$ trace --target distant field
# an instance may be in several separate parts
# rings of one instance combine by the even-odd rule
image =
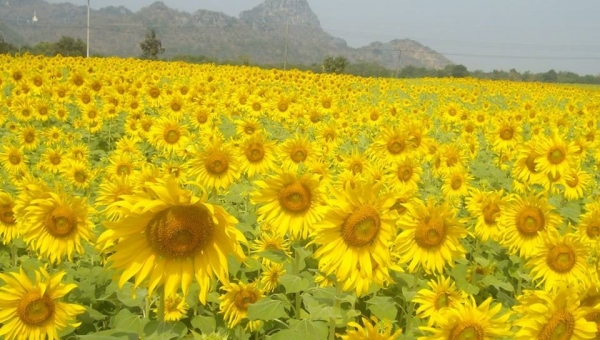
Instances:
[[[597,246],[600,233],[599,143],[600,87],[457,79],[394,80],[239,67],[130,60],[0,56],[0,240],[0,336],[33,338],[284,339],[596,339],[600,308]]]

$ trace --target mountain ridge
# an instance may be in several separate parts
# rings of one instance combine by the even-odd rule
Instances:
[[[191,13],[171,8],[159,0],[134,12],[122,6],[112,6],[90,11],[90,50],[94,53],[127,57],[140,55],[139,43],[149,29],[154,29],[166,50],[165,56],[170,57],[179,54],[204,55],[213,59],[230,60],[245,58],[260,64],[283,63],[286,35],[286,26],[288,26],[288,64],[309,64],[320,63],[326,55],[345,56],[351,62],[375,62],[390,69],[398,67],[398,52],[402,50],[401,65],[440,69],[453,62],[438,53],[410,39],[396,39],[386,43],[376,42],[357,48],[349,47],[343,39],[330,35],[322,29],[318,16],[313,12],[307,0],[266,0],[253,8],[243,12],[237,18],[220,12],[200,9]],[[69,3],[51,4],[43,0],[0,0],[0,21],[10,30],[19,34],[19,38],[10,38],[31,45],[44,41],[56,41],[64,34],[85,40],[86,32],[87,8]],[[34,10],[38,19],[36,23],[32,22]]]

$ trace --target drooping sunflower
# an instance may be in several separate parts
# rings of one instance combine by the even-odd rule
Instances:
[[[418,318],[427,318],[427,326],[431,326],[435,324],[439,324],[445,317],[445,313],[449,310],[457,307],[466,301],[467,295],[462,291],[457,289],[455,283],[448,277],[441,275],[436,279],[433,279],[428,282],[429,289],[420,289],[411,301],[420,305],[416,311]]]
[[[130,278],[135,277],[134,286],[140,286],[146,279],[150,295],[158,286],[164,286],[166,296],[176,293],[179,285],[185,297],[188,292],[194,276],[200,285],[199,299],[202,304],[206,303],[212,280],[216,276],[222,283],[228,283],[228,267],[227,256],[231,254],[242,260],[244,256],[240,243],[248,243],[242,233],[235,228],[237,220],[221,207],[207,203],[205,192],[201,198],[187,190],[181,189],[173,176],[166,179],[159,179],[154,183],[147,182],[145,186],[147,194],[141,195],[122,195],[122,201],[112,203],[123,208],[123,218],[115,222],[104,222],[107,229],[98,239],[98,246],[106,251],[113,252],[108,258],[109,265],[117,269],[120,276],[118,284],[121,288]]]
[[[231,283],[222,287],[226,292],[226,294],[219,296],[221,301],[219,306],[220,312],[224,314],[224,318],[229,329],[234,327],[245,319],[247,315],[248,306],[260,300],[264,296],[261,290],[256,286],[256,282],[249,284],[241,283]],[[257,330],[262,324],[262,320],[256,320],[254,321],[248,321],[246,328],[253,331]]]
[[[294,239],[306,239],[316,223],[322,219],[323,192],[315,175],[305,174],[299,177],[293,173],[281,172],[267,179],[254,182],[258,190],[252,194],[251,203],[256,204],[261,204],[257,211],[259,216],[258,221],[265,221],[274,227],[273,231],[280,235],[288,233]]]
[[[61,271],[51,275],[42,267],[35,272],[36,279],[33,283],[21,267],[19,272],[5,273],[0,273],[0,279],[6,283],[0,289],[0,325],[0,336],[10,339],[59,339],[58,332],[68,327],[76,327],[81,324],[74,320],[77,315],[85,312],[85,308],[77,304],[66,303],[59,300],[75,288],[77,284],[62,284],[62,279],[66,273]]]
[[[90,215],[95,211],[86,204],[87,198],[80,198],[61,193],[47,192],[48,198],[33,199],[25,210],[24,215],[18,216],[22,221],[22,232],[24,241],[33,249],[52,263],[61,263],[65,257],[72,262],[74,253],[83,254],[84,252],[82,241],[89,242],[94,238],[93,230],[94,226]]]
[[[508,205],[508,201],[504,194],[504,190],[487,192],[477,189],[472,189],[469,197],[466,198],[466,208],[472,217],[476,219],[476,223],[474,229],[475,236],[484,242],[490,239],[496,241],[500,241],[500,231],[498,223],[500,217]]]
[[[386,320],[378,320],[376,316],[371,316],[370,320],[361,316],[362,326],[356,322],[349,322],[347,325],[348,328],[345,335],[335,334],[343,340],[396,340],[402,334],[402,329],[399,329],[393,332],[393,324]]]
[[[554,209],[541,194],[529,194],[525,196],[516,195],[512,196],[510,204],[504,213],[500,216],[499,223],[503,237],[500,243],[509,248],[510,253],[516,253],[525,258],[530,257],[537,249],[541,245],[542,235],[553,234],[557,232],[557,228],[561,222],[561,217],[553,212]]]
[[[258,174],[263,174],[267,173],[275,167],[275,144],[273,141],[269,141],[262,133],[256,133],[242,142],[239,149],[239,158],[238,156],[241,171],[251,178]]]
[[[517,298],[518,304],[512,308],[519,315],[513,324],[519,328],[516,333],[514,339],[518,340],[543,339],[576,339],[580,340],[596,338],[597,327],[595,322],[586,320],[586,316],[599,309],[581,306],[581,295],[580,290],[562,285],[558,289],[550,291],[538,290],[525,292]]]
[[[511,314],[507,313],[498,316],[502,309],[501,303],[491,307],[492,298],[488,298],[478,306],[473,297],[470,297],[465,303],[449,309],[439,321],[438,327],[419,327],[419,329],[433,333],[425,337],[417,338],[420,340],[461,340],[465,339],[482,340],[502,339],[512,336],[511,325],[508,321]]]
[[[14,214],[14,207],[15,203],[12,197],[8,192],[0,191],[0,241],[3,244],[10,244],[13,239],[17,238],[20,234],[19,228],[17,226]]]
[[[363,183],[358,183],[354,188],[348,185],[343,192],[334,192],[335,198],[331,199],[326,211],[322,222],[316,225],[311,244],[319,245],[313,256],[319,259],[319,270],[327,276],[334,274],[344,290],[354,289],[358,295],[362,294],[367,291],[371,283],[382,285],[389,279],[388,269],[401,270],[392,263],[390,248],[396,233],[396,211],[390,209],[395,201],[391,195],[383,193],[383,182],[375,183],[370,179]]]
[[[208,142],[200,152],[192,152],[195,157],[189,161],[190,171],[190,176],[197,176],[197,180],[200,184],[209,189],[226,189],[235,181],[240,177],[239,163],[237,158],[234,153],[233,146],[229,143],[225,143],[218,139],[213,142]]]
[[[460,243],[460,239],[467,237],[467,231],[456,217],[456,211],[446,202],[437,206],[432,198],[428,198],[427,204],[417,199],[408,207],[408,213],[398,220],[398,226],[403,230],[397,237],[395,241],[396,250],[400,263],[409,263],[408,268],[409,272],[413,272],[422,266],[427,273],[437,272],[441,273],[447,264],[453,266],[455,259],[465,257],[466,249]]]
[[[579,240],[575,234],[570,234],[563,236],[543,236],[543,243],[540,247],[527,261],[527,266],[531,268],[531,275],[534,280],[539,280],[539,285],[544,284],[544,289],[549,290],[559,287],[561,283],[574,286],[588,284],[590,275],[587,262],[589,255],[588,248]]]

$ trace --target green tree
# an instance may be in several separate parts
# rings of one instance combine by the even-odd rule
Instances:
[[[458,65],[454,65],[451,72],[451,76],[456,78],[460,78],[469,76],[469,73],[465,65],[460,64]]]
[[[335,58],[329,56],[324,59],[322,66],[323,72],[328,73],[333,73],[338,74],[343,73],[346,68],[349,64],[347,59],[343,56],[339,56]]]
[[[557,82],[558,78],[558,76],[557,72],[553,69],[552,69],[546,73],[545,72],[542,76],[542,80],[545,82]]]
[[[66,36],[62,36],[59,41],[54,44],[52,53],[55,55],[59,54],[65,56],[85,56],[86,52],[86,43],[82,41],[82,40],[78,38],[76,39],[72,37]]]
[[[16,50],[15,46],[5,41],[3,34],[0,31],[0,52],[1,54],[8,53],[14,53]]]
[[[139,44],[143,52],[142,54],[142,58],[150,59],[154,59],[154,60],[158,58],[158,54],[164,53],[165,49],[162,46],[161,40],[157,39],[156,36],[155,30],[150,30],[146,35],[145,39]]]

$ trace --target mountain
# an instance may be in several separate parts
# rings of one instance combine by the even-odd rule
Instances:
[[[359,48],[349,47],[343,39],[332,36],[323,30],[317,16],[311,9],[307,0],[266,0],[257,6],[241,13],[238,19],[220,12],[201,10],[190,13],[173,9],[161,2],[156,2],[135,12],[123,7],[109,7],[90,11],[90,49],[92,54],[113,55],[125,57],[141,55],[139,44],[148,30],[154,29],[166,50],[165,58],[180,54],[202,55],[219,60],[246,59],[254,63],[271,64],[283,63],[287,28],[288,32],[288,64],[304,64],[321,63],[325,56],[346,56],[350,62],[376,62],[389,69],[411,65],[419,67],[441,68],[453,63],[434,51],[412,40],[394,40],[386,43],[378,42]],[[0,0],[0,32],[11,32],[4,35],[7,42],[32,45],[45,41],[57,41],[63,34],[86,40],[87,8],[67,3],[51,4],[43,0]],[[400,52],[402,57],[399,65],[398,58]],[[37,22],[32,21],[35,12]]]

